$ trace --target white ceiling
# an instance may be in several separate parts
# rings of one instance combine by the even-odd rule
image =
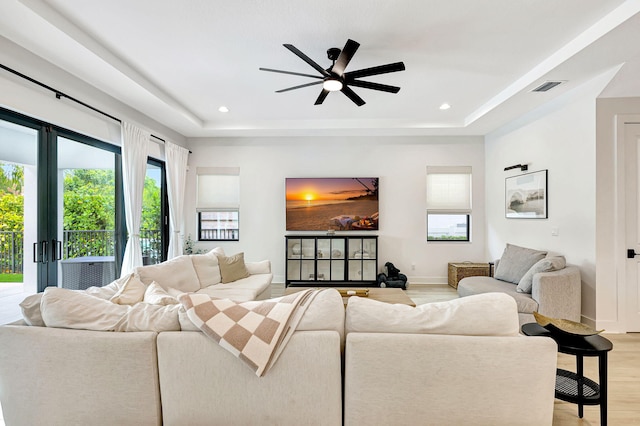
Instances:
[[[309,2],[285,0],[186,0],[113,0],[107,1],[65,0],[2,0],[0,7],[0,35],[8,39],[187,137],[332,134],[359,135],[485,134],[516,117],[613,68],[640,58],[640,0],[395,0],[365,0]],[[367,103],[359,108],[341,93],[331,93],[321,106],[312,105],[320,91],[320,85],[278,94],[276,90],[314,81],[304,77],[259,71],[259,66],[311,74],[317,72],[281,45],[289,42],[323,66],[331,66],[325,51],[331,47],[342,47],[349,37],[361,44],[346,72],[403,60],[406,71],[370,77],[366,80],[402,87],[398,94],[353,88]],[[546,80],[563,80],[567,82],[546,93],[529,92]],[[448,111],[438,109],[443,102],[452,104]],[[225,114],[217,110],[222,104],[231,110]],[[54,86],[56,81],[43,81]]]

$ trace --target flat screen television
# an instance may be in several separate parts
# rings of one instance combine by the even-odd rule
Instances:
[[[379,178],[365,177],[356,177],[352,178],[285,178],[286,206],[286,231],[365,231],[378,230],[379,214],[378,198],[379,194]]]

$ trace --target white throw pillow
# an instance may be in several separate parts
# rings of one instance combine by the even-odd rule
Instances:
[[[146,287],[134,273],[131,273],[124,284],[116,294],[109,299],[112,303],[123,305],[132,305],[142,301],[145,293]]]
[[[221,255],[219,250],[214,249],[205,254],[192,255],[190,256],[200,284],[200,288],[205,288],[209,286],[219,284],[221,281],[221,277],[218,259],[218,255]]]
[[[525,293],[531,293],[534,275],[541,272],[549,272],[564,269],[566,266],[566,261],[564,256],[551,256],[540,260],[529,269],[519,282],[516,288],[518,292]]]
[[[527,271],[537,262],[542,259],[547,255],[547,251],[540,251],[509,244],[508,243],[495,269],[494,278],[516,284],[518,284]]]
[[[367,332],[423,334],[512,336],[519,334],[519,322],[516,302],[512,297],[503,293],[485,293],[442,302],[427,303],[414,308],[403,304],[390,304],[362,297],[351,296],[346,309],[345,332]]]
[[[257,262],[245,262],[246,268],[250,275],[261,274],[266,274],[271,273],[271,265],[269,260],[264,260]]]
[[[167,305],[178,304],[178,299],[172,296],[165,290],[155,282],[152,282],[146,289],[144,293],[143,302],[146,303],[156,305]]]
[[[137,267],[134,271],[145,285],[149,285],[154,281],[166,290],[172,287],[184,292],[195,292],[200,290],[200,283],[192,261],[189,255],[183,255],[159,264]]]
[[[41,300],[44,293],[37,293],[26,297],[19,305],[21,309],[24,321],[31,326],[45,326],[42,316],[40,306]]]

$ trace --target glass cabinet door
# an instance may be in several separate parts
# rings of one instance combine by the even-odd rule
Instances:
[[[331,240],[327,238],[318,238],[317,243],[317,275],[316,280],[320,281],[331,280],[331,260],[330,256],[331,250]]]
[[[301,280],[301,274],[302,243],[301,239],[295,238],[297,239],[287,239],[287,280]]]
[[[375,281],[377,273],[376,269],[377,261],[377,255],[376,238],[349,238],[348,250],[349,248],[348,259],[349,280],[354,281]]]
[[[331,251],[330,255],[331,261],[331,279],[333,280],[340,281],[345,280],[345,265],[344,261],[345,257],[345,239],[331,239]]]

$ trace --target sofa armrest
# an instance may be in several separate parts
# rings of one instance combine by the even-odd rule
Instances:
[[[581,279],[579,269],[575,266],[569,266],[558,271],[538,273],[533,276],[532,297],[538,302],[539,306],[538,312],[549,317],[566,319],[578,322],[581,320]]]
[[[266,274],[271,273],[271,266],[269,260],[264,260],[257,262],[245,262],[245,265],[250,275],[261,274]]]

